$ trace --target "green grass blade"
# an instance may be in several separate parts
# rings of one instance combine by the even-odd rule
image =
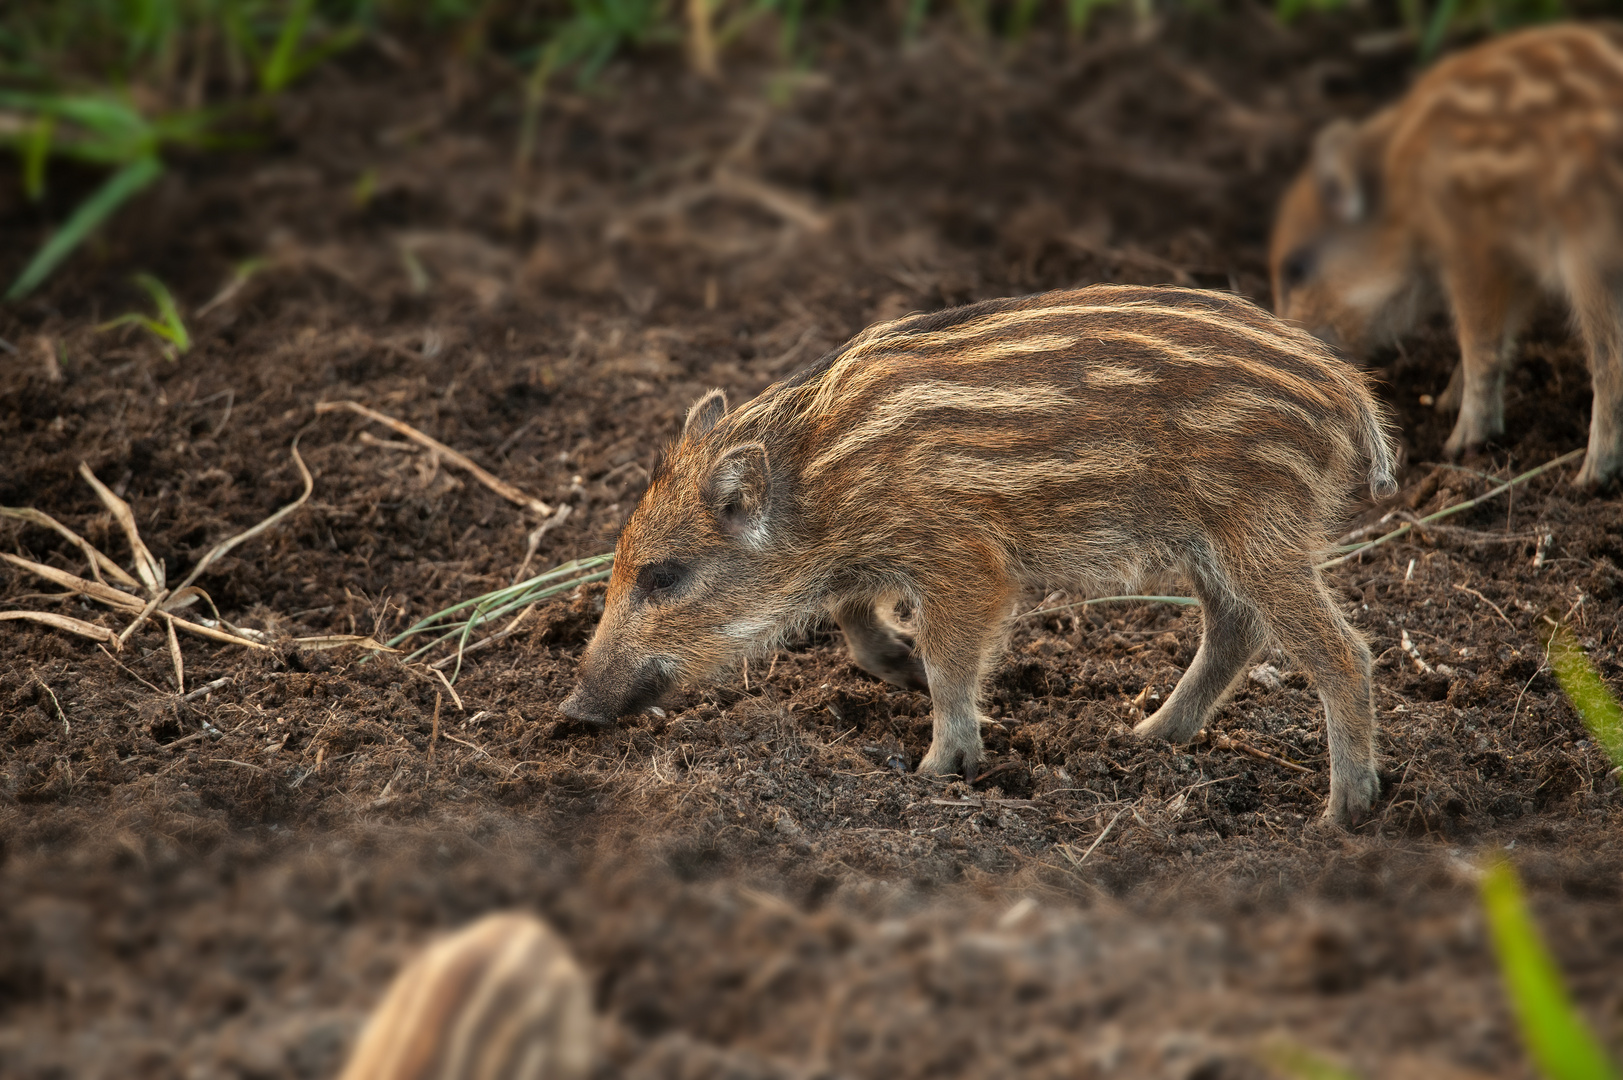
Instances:
[[[163,171],[163,164],[156,154],[147,154],[129,163],[115,173],[93,194],[78,207],[64,224],[33,257],[5,294],[4,299],[10,302],[24,297],[48,277],[65,258],[97,227],[122,205],[158,178]]]
[[[1014,0],[1009,11],[1003,35],[1010,40],[1022,40],[1031,30],[1034,25],[1042,0]]]
[[[613,553],[605,553],[566,563],[508,587],[462,601],[446,609],[427,615],[387,642],[391,647],[397,646],[414,635],[434,631],[449,631],[446,636],[454,636],[468,620],[450,622],[450,617],[462,612],[494,604],[515,607],[589,581],[599,580],[608,574],[607,566],[612,563]],[[501,617],[499,611],[490,617]]]
[[[1540,1072],[1549,1080],[1617,1080],[1618,1073],[1568,997],[1559,972],[1533,924],[1515,871],[1501,859],[1488,867],[1481,882],[1480,891],[1502,976],[1518,1020],[1523,1038]]]
[[[364,28],[357,24],[345,28],[333,34],[330,38],[319,45],[295,56],[286,75],[287,83],[293,82],[309,71],[348,49],[360,40],[364,33]]]
[[[63,94],[14,90],[0,90],[0,107],[54,116],[103,133],[127,132],[145,128],[145,122],[140,113],[127,103],[109,94]]]
[[[913,42],[917,39],[922,29],[928,10],[929,0],[909,0],[903,24],[903,42]]]
[[[36,202],[44,195],[46,166],[51,148],[56,118],[49,115],[40,115],[31,126],[23,144],[23,179],[25,192],[30,201]]]
[[[295,76],[295,58],[299,42],[303,36],[314,6],[314,0],[294,0],[294,4],[283,22],[271,52],[260,70],[260,89],[267,94],[275,94],[287,86]]]
[[[1623,706],[1611,691],[1567,627],[1560,627],[1549,638],[1549,662],[1563,691],[1590,732],[1605,751],[1615,766],[1623,767]]]
[[[1440,0],[1429,22],[1421,42],[1420,55],[1422,62],[1429,62],[1436,54],[1453,22],[1459,6],[1459,0]]]
[[[191,348],[191,339],[170,291],[160,280],[149,274],[136,274],[136,280],[153,298],[158,309],[161,328],[153,328],[153,332],[171,342],[183,354]]]

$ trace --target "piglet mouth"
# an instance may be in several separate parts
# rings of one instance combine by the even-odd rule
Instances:
[[[582,679],[559,707],[564,716],[579,723],[595,726],[607,726],[620,717],[637,713],[658,702],[675,684],[675,678],[664,665],[656,661],[644,664],[621,686],[609,689],[590,679]]]

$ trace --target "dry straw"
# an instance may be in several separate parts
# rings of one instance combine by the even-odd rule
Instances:
[[[129,504],[100,481],[85,462],[78,469],[121,529],[130,545],[133,575],[72,530],[39,509],[0,507],[0,516],[52,529],[75,545],[87,559],[90,579],[17,555],[0,552],[0,558],[68,590],[67,595],[80,595],[132,618],[118,633],[94,622],[49,612],[18,610],[0,612],[0,620],[29,621],[86,637],[118,650],[138,630],[153,618],[162,621],[178,693],[184,693],[184,666],[176,631],[261,651],[269,647],[261,632],[233,625],[214,611],[214,618],[185,619],[176,613],[201,599],[213,610],[212,599],[193,582],[229,551],[268,530],[306,502],[313,491],[313,479],[298,452],[296,437],[289,451],[304,483],[300,497],[251,527],[220,542],[204,555],[177,588],[168,587],[166,569],[144,542]]]

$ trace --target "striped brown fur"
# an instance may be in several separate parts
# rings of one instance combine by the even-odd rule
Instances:
[[[527,914],[490,915],[426,950],[399,974],[368,1023],[340,1080],[580,1080],[591,1073],[594,1033],[588,984],[561,942],[545,925]]]
[[[1320,133],[1311,160],[1281,202],[1270,250],[1277,312],[1355,354],[1398,339],[1442,301],[1453,315],[1463,361],[1437,407],[1460,411],[1445,451],[1456,457],[1504,433],[1503,389],[1519,336],[1542,294],[1565,301],[1588,352],[1594,395],[1587,455],[1575,483],[1596,490],[1623,477],[1623,26],[1566,24],[1518,32],[1465,51],[1436,64],[1403,99],[1359,124],[1339,120]]]
[[[1314,676],[1329,710],[1333,817],[1358,816],[1376,795],[1369,652],[1335,607],[1312,566],[1353,487],[1366,477],[1382,493],[1393,488],[1394,453],[1381,411],[1358,373],[1312,337],[1232,295],[1182,289],[1099,286],[983,303],[871,327],[823,360],[730,412],[719,390],[700,400],[621,534],[601,623],[581,663],[579,684],[562,709],[577,719],[604,722],[652,703],[674,684],[707,676],[832,612],[861,667],[895,684],[930,689],[935,733],[921,772],[973,775],[982,758],[977,701],[982,681],[1001,650],[1018,593],[1028,585],[1098,591],[1174,573],[1189,581],[1205,608],[1205,635],[1193,666],[1141,733],[1185,742],[1204,725],[1252,656],[1272,634]],[[898,599],[912,610],[916,648],[887,618]]]

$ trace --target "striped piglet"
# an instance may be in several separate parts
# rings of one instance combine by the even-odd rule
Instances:
[[[1101,286],[983,303],[878,325],[732,412],[718,390],[693,405],[678,443],[665,455],[619,538],[603,615],[562,712],[598,724],[651,705],[677,684],[708,677],[832,613],[861,668],[898,686],[928,689],[933,699],[933,739],[920,772],[974,776],[983,759],[977,697],[1005,641],[1020,590],[1035,586],[1097,592],[1176,573],[1188,582],[1204,608],[1203,640],[1192,664],[1162,708],[1138,727],[1139,734],[1187,742],[1206,724],[1253,655],[1272,637],[1314,678],[1327,711],[1331,766],[1328,817],[1348,822],[1367,812],[1377,792],[1370,651],[1329,595],[1313,566],[1360,479],[1381,496],[1394,490],[1394,445],[1363,377],[1314,338],[1233,295],[1184,289]],[[912,609],[911,639],[888,618],[898,600]]]
[[[399,974],[368,1023],[340,1080],[582,1080],[589,1075],[594,1058],[595,1032],[587,981],[561,942],[543,923],[525,914],[497,914],[485,918],[429,948]]]

